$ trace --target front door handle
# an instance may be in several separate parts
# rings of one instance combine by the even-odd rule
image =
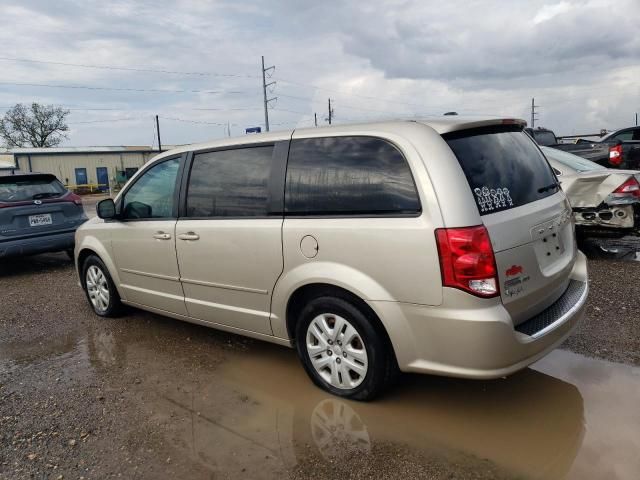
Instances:
[[[179,239],[187,241],[194,241],[200,239],[199,235],[193,232],[186,232],[188,233],[179,234],[178,237]]]
[[[167,240],[171,239],[171,235],[167,233],[160,231],[157,232],[157,233],[153,235],[153,238],[161,240]]]

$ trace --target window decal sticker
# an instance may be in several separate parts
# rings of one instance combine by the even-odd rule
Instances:
[[[488,187],[484,186],[483,187],[474,189],[477,203],[480,208],[481,213],[490,211],[509,206],[513,206],[513,202],[508,188],[489,189]]]

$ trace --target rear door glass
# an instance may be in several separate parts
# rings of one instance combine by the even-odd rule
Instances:
[[[405,158],[395,146],[379,138],[358,136],[293,139],[290,148],[286,179],[285,212],[291,215],[416,215],[422,210],[411,172]]]
[[[550,166],[531,138],[517,126],[495,126],[454,132],[442,135],[458,159],[473,193],[481,215],[498,212],[530,203],[555,194],[559,188],[556,179]]]

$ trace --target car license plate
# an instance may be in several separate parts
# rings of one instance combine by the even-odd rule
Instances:
[[[45,225],[51,225],[52,223],[52,219],[51,214],[37,214],[39,215],[35,215],[29,216],[29,224],[31,227],[35,227]]]

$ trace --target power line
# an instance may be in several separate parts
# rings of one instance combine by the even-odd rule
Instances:
[[[348,96],[353,97],[357,97],[366,99],[371,100],[382,101],[413,106],[424,107],[424,104],[418,104],[414,102],[405,102],[397,100],[385,99],[384,97],[363,95],[338,89],[334,89],[296,82],[280,78],[278,78],[278,82],[299,86],[306,88],[310,88],[316,90],[321,90],[330,92],[335,93],[341,93]]]
[[[167,120],[197,124],[203,124],[208,125],[225,126],[225,128],[228,124],[227,122],[223,123],[194,120],[185,119],[177,117],[158,116],[161,118]],[[238,124],[232,123],[231,126],[239,126]]]
[[[119,91],[138,92],[161,93],[189,93],[212,94],[245,94],[247,91],[235,91],[213,90],[179,90],[157,89],[122,88],[112,87],[103,87],[80,85],[61,85],[47,84],[0,82],[1,85],[39,87],[73,89],[81,89],[107,91]]]
[[[113,70],[138,72],[182,75],[195,76],[225,77],[242,78],[260,78],[254,75],[242,74],[228,74],[208,72],[191,72],[167,70],[162,69],[140,68],[106,65],[83,64],[49,61],[12,57],[0,57],[0,61],[10,61],[31,63],[48,64],[54,65],[76,67],[96,69]]]
[[[281,111],[303,115],[310,115],[310,112],[303,112],[287,109],[278,107],[274,107],[273,110],[277,111]]]
[[[73,122],[67,124],[69,125],[85,124],[100,123],[105,123],[118,122],[123,121],[138,120],[145,117],[123,117],[125,118],[105,119],[101,120],[81,121]]]

